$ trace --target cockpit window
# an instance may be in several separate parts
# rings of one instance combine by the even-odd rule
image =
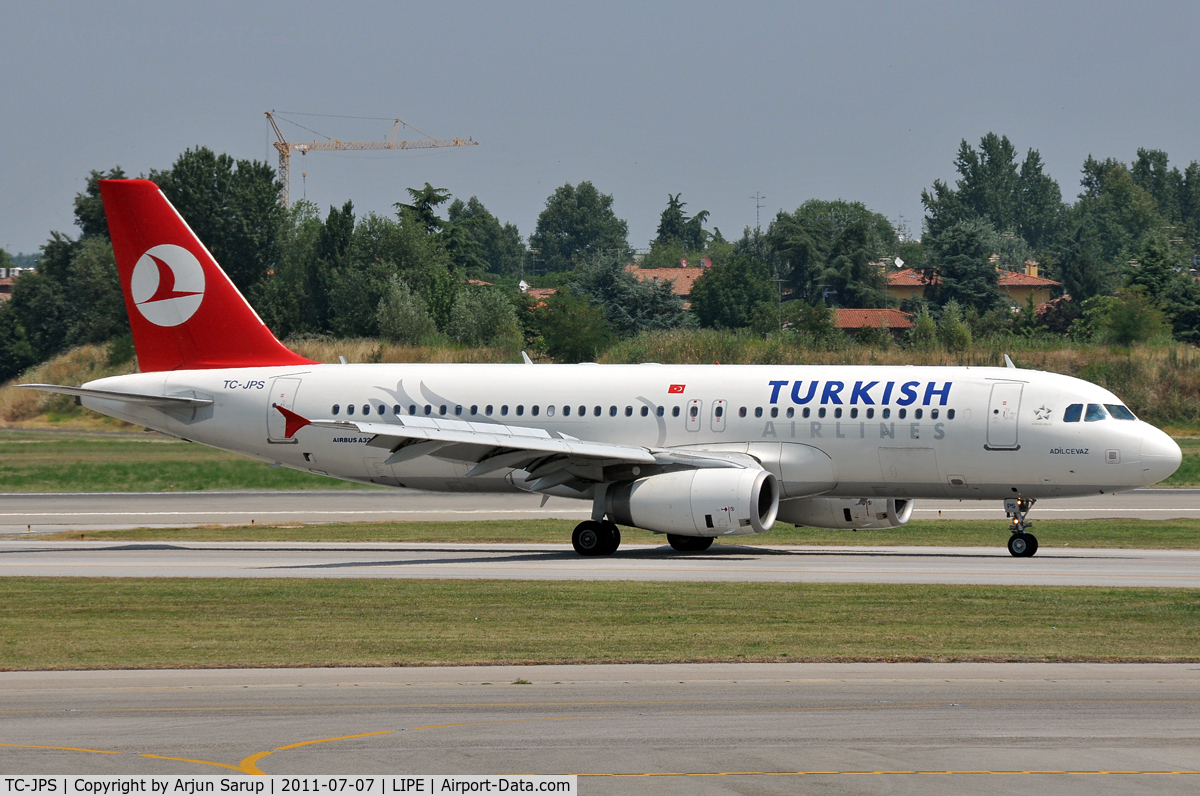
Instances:
[[[1083,406],[1082,404],[1073,404],[1068,406],[1064,412],[1063,421],[1070,423],[1079,422],[1082,416]]]
[[[1136,420],[1135,416],[1128,408],[1123,405],[1115,404],[1106,404],[1105,406],[1113,418],[1120,420]]]
[[[1085,422],[1093,422],[1106,419],[1107,415],[1101,405],[1097,404],[1088,404],[1086,409]]]

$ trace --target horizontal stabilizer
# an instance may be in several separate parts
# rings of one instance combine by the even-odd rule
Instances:
[[[215,402],[211,399],[180,396],[151,395],[68,386],[44,384],[22,384],[17,386],[28,389],[92,398],[163,407],[197,407],[210,406]]]

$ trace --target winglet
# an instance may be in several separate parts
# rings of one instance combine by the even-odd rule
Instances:
[[[530,365],[534,363],[525,351],[521,351],[522,355],[524,364]]]
[[[310,420],[281,406],[274,404],[273,406],[282,414],[285,419],[285,438],[291,439],[297,431],[306,426],[311,424]]]
[[[1012,369],[1017,369],[1017,367],[1009,356],[1008,354],[1004,354],[1004,358],[1007,368]]]

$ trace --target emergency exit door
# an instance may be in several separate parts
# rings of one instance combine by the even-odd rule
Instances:
[[[299,440],[286,438],[286,419],[275,407],[279,406],[292,411],[294,406],[295,397],[302,380],[294,378],[276,378],[273,382],[268,401],[267,412],[268,441],[272,443],[295,443]]]
[[[1018,439],[1018,418],[1023,387],[1023,383],[1009,382],[1001,382],[993,385],[989,404],[986,448],[990,450],[1015,450],[1019,448]]]

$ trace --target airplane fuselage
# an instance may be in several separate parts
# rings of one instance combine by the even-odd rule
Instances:
[[[468,477],[471,463],[435,455],[387,465],[390,451],[370,446],[372,435],[308,426],[287,438],[277,404],[308,418],[400,424],[411,417],[533,427],[579,439],[656,448],[687,448],[751,454],[780,478],[784,499],[809,496],[1002,499],[1074,496],[1132,489],[1162,480],[1178,466],[1178,448],[1163,432],[1141,421],[1103,412],[1101,417],[1065,422],[1068,406],[1121,406],[1117,396],[1088,382],[1057,374],[1009,368],[929,367],[788,366],[358,364],[172,371],[113,377],[92,382],[86,387],[212,399],[212,406],[168,410],[87,397],[81,401],[90,408],[182,438],[294,468],[358,482],[440,491],[506,491],[522,489],[522,482],[503,471]]]

